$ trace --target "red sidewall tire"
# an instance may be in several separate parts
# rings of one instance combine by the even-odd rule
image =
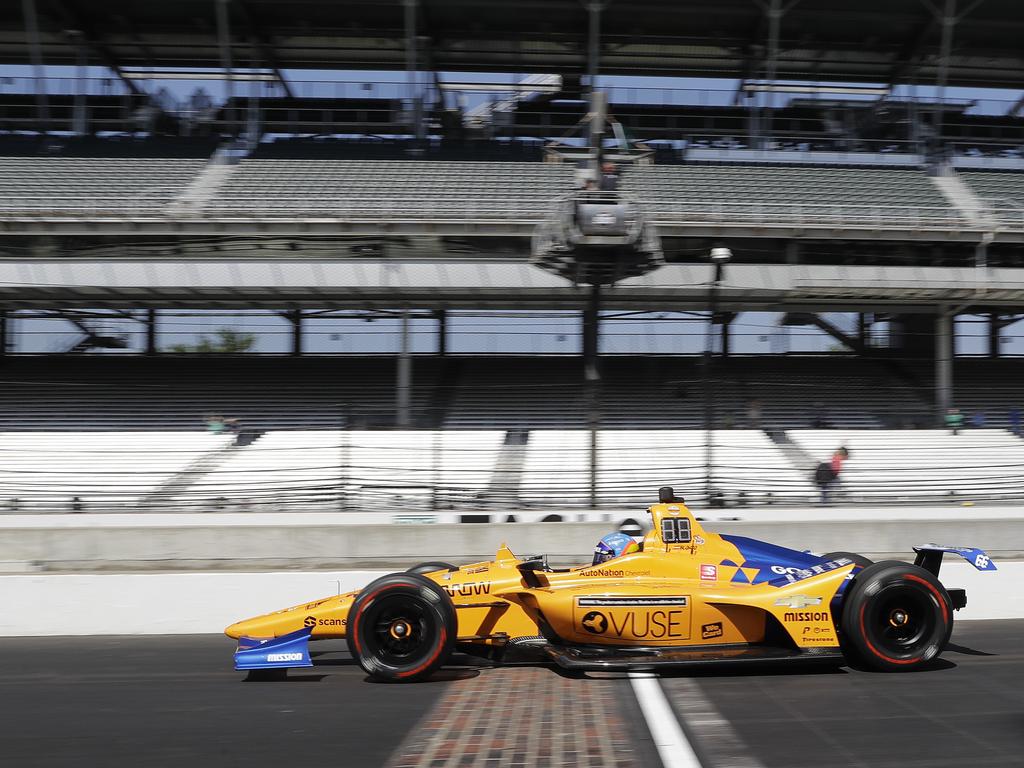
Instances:
[[[362,590],[353,603],[348,616],[346,639],[352,656],[368,674],[377,679],[395,682],[411,682],[427,678],[448,660],[454,648],[457,636],[457,617],[451,599],[437,584],[420,574],[396,573],[379,578]]]
[[[898,561],[887,561],[874,564],[858,573],[844,602],[841,625],[844,639],[853,651],[854,658],[868,668],[884,671],[912,671],[932,661],[940,655],[948,643],[953,628],[953,608],[948,593],[934,575],[922,568]]]

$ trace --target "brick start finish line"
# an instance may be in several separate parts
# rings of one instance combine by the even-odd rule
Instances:
[[[645,764],[632,743],[637,737],[623,710],[624,702],[633,696],[623,679],[574,679],[563,677],[549,669],[532,668],[483,669],[476,677],[455,682],[397,749],[386,768],[554,768],[558,766],[586,766],[596,768],[639,768]]]

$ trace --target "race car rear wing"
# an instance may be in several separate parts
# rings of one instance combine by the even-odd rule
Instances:
[[[944,554],[949,553],[962,557],[974,566],[979,571],[993,571],[998,570],[991,559],[983,550],[975,548],[943,546],[935,544],[926,544],[912,547],[916,554],[915,565],[922,567],[938,577]]]

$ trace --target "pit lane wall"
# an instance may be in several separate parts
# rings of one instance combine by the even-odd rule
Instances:
[[[124,634],[180,634],[218,632],[234,620],[358,588],[379,575],[425,560],[447,560],[458,563],[490,558],[503,540],[521,555],[548,552],[554,564],[588,562],[594,543],[609,530],[609,523],[563,523],[487,525],[354,525],[301,515],[215,516],[189,515],[84,517],[70,515],[39,519],[0,518],[0,560],[7,573],[0,576],[0,636]],[[941,572],[944,584],[968,588],[969,604],[957,619],[1024,618],[1024,560],[1014,560],[1024,554],[1024,517],[994,512],[974,520],[964,514],[935,519],[913,515],[916,519],[722,520],[706,522],[710,530],[749,536],[800,549],[857,551],[874,556],[910,558],[913,543],[970,544],[990,551],[1000,570],[983,574],[949,557]]]
[[[517,554],[547,553],[554,563],[577,563],[590,557],[594,543],[616,527],[625,513],[603,513],[608,521],[566,523],[428,524],[414,525],[353,523],[350,514],[294,513],[290,514],[200,514],[0,516],[0,573],[192,570],[216,571],[229,570],[400,568],[431,559],[462,563],[490,559],[503,541]],[[926,510],[854,510],[843,512],[820,508],[807,511],[731,511],[701,515],[708,530],[743,535],[802,550],[858,552],[874,556],[909,556],[914,544],[933,543],[977,546],[999,557],[1024,557],[1024,512],[1011,508]]]
[[[234,573],[67,574],[0,576],[0,589],[4,610],[0,612],[0,636],[123,635],[220,633],[232,621],[362,587],[385,570],[353,570],[345,571]],[[948,587],[966,587],[968,595],[968,607],[957,613],[957,620],[1024,618],[1024,595],[1018,587],[1024,577],[1024,561],[997,561],[999,571],[982,573],[963,563],[948,562],[942,568],[941,579]]]

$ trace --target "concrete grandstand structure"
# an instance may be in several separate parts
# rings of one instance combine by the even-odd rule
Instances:
[[[697,500],[751,503],[814,498],[810,471],[843,439],[837,431],[804,438],[799,431],[810,426],[873,430],[907,427],[907,450],[927,453],[942,440],[930,431],[954,405],[984,417],[967,448],[982,460],[1019,442],[1018,361],[956,357],[958,317],[984,318],[984,357],[1000,358],[1001,330],[1020,319],[1024,292],[1024,123],[1017,99],[987,111],[947,88],[1024,87],[1020,51],[1001,2],[978,4],[953,16],[908,0],[883,4],[890,24],[877,30],[878,3],[843,12],[814,3],[647,4],[649,13],[628,21],[621,6],[570,2],[489,4],[486,14],[503,35],[466,25],[461,2],[351,3],[345,18],[319,3],[222,2],[187,0],[172,9],[100,2],[88,13],[117,15],[123,28],[100,33],[87,15],[52,0],[36,0],[19,16],[0,9],[0,62],[39,67],[0,94],[0,425],[11,433],[79,430],[85,435],[198,431],[208,413],[236,415],[257,440],[192,458],[170,478],[155,472],[124,503],[150,509],[197,502],[210,508],[264,504],[367,505],[390,482],[417,508],[482,505],[621,505],[647,498],[647,485],[673,481]],[[665,265],[596,291],[529,262],[531,239],[552,211],[564,205],[599,156],[620,162],[620,188],[659,237]],[[275,359],[185,360],[162,341],[175,311],[216,312],[268,312],[284,325],[288,340]],[[571,345],[550,354],[457,352],[445,324],[460,311],[571,313],[580,320]],[[626,313],[693,313],[709,355],[604,350],[601,335]],[[318,322],[352,312],[400,323],[385,359],[327,352],[312,341]],[[836,348],[813,355],[750,353],[729,330],[744,312],[774,313],[778,325],[818,329]],[[964,492],[986,498],[1016,498],[1013,463],[977,487],[915,475],[921,495],[885,479],[878,497],[894,501]],[[83,338],[44,350],[27,343],[21,323],[45,318],[70,324]],[[658,89],[617,79],[654,75],[722,78],[714,99],[689,86]],[[157,90],[160,81],[191,77],[221,85],[217,99],[185,101]],[[83,76],[66,85],[40,75],[43,65],[76,61],[105,66],[107,84]],[[608,137],[581,144],[578,127],[595,114],[596,92],[607,102]],[[724,273],[708,265],[708,251],[727,244],[734,257]],[[101,328],[113,318],[137,327],[141,344]],[[849,471],[875,472],[869,435]],[[413,325],[435,322],[427,349],[415,349]],[[378,72],[317,80],[303,70]],[[837,327],[830,312],[856,318],[854,330]],[[15,483],[7,495],[28,503],[29,487]],[[884,345],[872,339],[874,326],[887,327]]]

